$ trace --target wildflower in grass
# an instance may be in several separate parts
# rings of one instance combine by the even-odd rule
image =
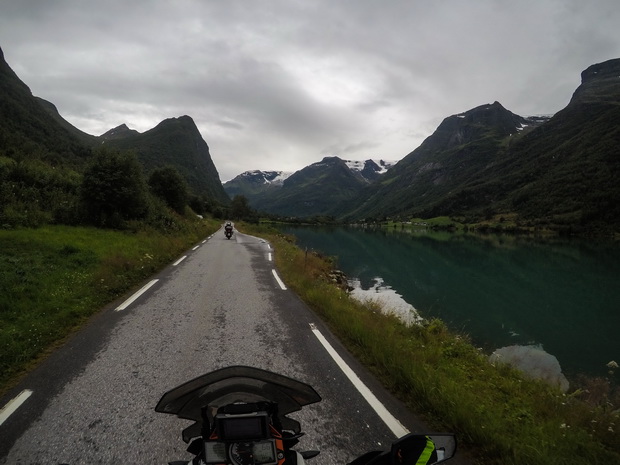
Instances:
[[[609,369],[608,375],[613,376],[615,372],[614,370],[618,368],[619,367],[618,363],[612,360],[606,365]]]

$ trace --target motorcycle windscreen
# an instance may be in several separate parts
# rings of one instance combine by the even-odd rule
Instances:
[[[279,414],[283,415],[300,410],[303,406],[317,402],[321,400],[319,394],[309,385],[288,377],[257,368],[242,366],[232,366],[208,373],[185,383],[173,389],[162,396],[155,409],[158,412],[174,414],[179,417],[202,422],[201,409],[207,406],[213,411],[222,406],[237,402],[253,402],[268,401],[277,403]]]

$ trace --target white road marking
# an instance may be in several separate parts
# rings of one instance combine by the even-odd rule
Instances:
[[[179,264],[186,258],[188,257],[186,256],[184,256],[182,257],[175,262],[174,261],[173,266],[177,266]]]
[[[207,242],[206,238],[205,241],[204,239],[201,243],[203,244]]]
[[[347,377],[393,433],[398,438],[410,433],[385,407],[368,388],[363,383],[359,378],[340,356],[312,322],[310,326],[314,334]]]
[[[139,290],[122,304],[114,310],[118,312],[125,309],[139,297],[151,287],[156,283],[158,282],[158,279],[154,279],[148,283]]]
[[[6,404],[0,411],[0,425],[2,425],[9,417],[13,413],[32,395],[33,391],[31,390],[24,390],[17,396]]]
[[[272,261],[272,255],[270,251],[268,254],[268,261]]]
[[[195,251],[198,247],[199,249],[200,245],[195,246],[193,249],[192,247],[192,251]]]
[[[275,269],[272,269],[272,273],[274,276],[279,285],[282,290],[287,290],[286,286],[285,285],[278,275]]]

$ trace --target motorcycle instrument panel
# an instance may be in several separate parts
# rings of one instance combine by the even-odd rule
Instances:
[[[231,463],[235,465],[274,465],[278,463],[276,451],[275,440],[262,440],[260,441],[239,442],[227,443],[220,441],[205,441],[204,446],[206,463],[211,464],[220,464]]]

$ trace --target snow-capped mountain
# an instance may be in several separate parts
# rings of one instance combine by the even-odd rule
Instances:
[[[249,199],[270,189],[282,187],[285,180],[293,174],[292,172],[278,171],[270,171],[253,170],[242,173],[231,180],[223,184],[225,190],[232,199],[237,195],[244,195]]]
[[[243,194],[253,207],[267,212],[285,215],[300,214],[308,216],[325,212],[331,215],[331,208],[340,202],[352,199],[361,189],[370,184],[389,170],[396,163],[383,160],[367,160],[363,161],[343,160],[334,155],[312,164],[294,173],[278,171],[246,171],[224,184],[224,188],[230,197]]]
[[[380,176],[386,173],[390,168],[396,164],[396,161],[387,161],[380,159],[369,159],[364,161],[356,160],[343,160],[347,167],[353,171],[359,172],[363,177],[369,181],[374,181]]]

